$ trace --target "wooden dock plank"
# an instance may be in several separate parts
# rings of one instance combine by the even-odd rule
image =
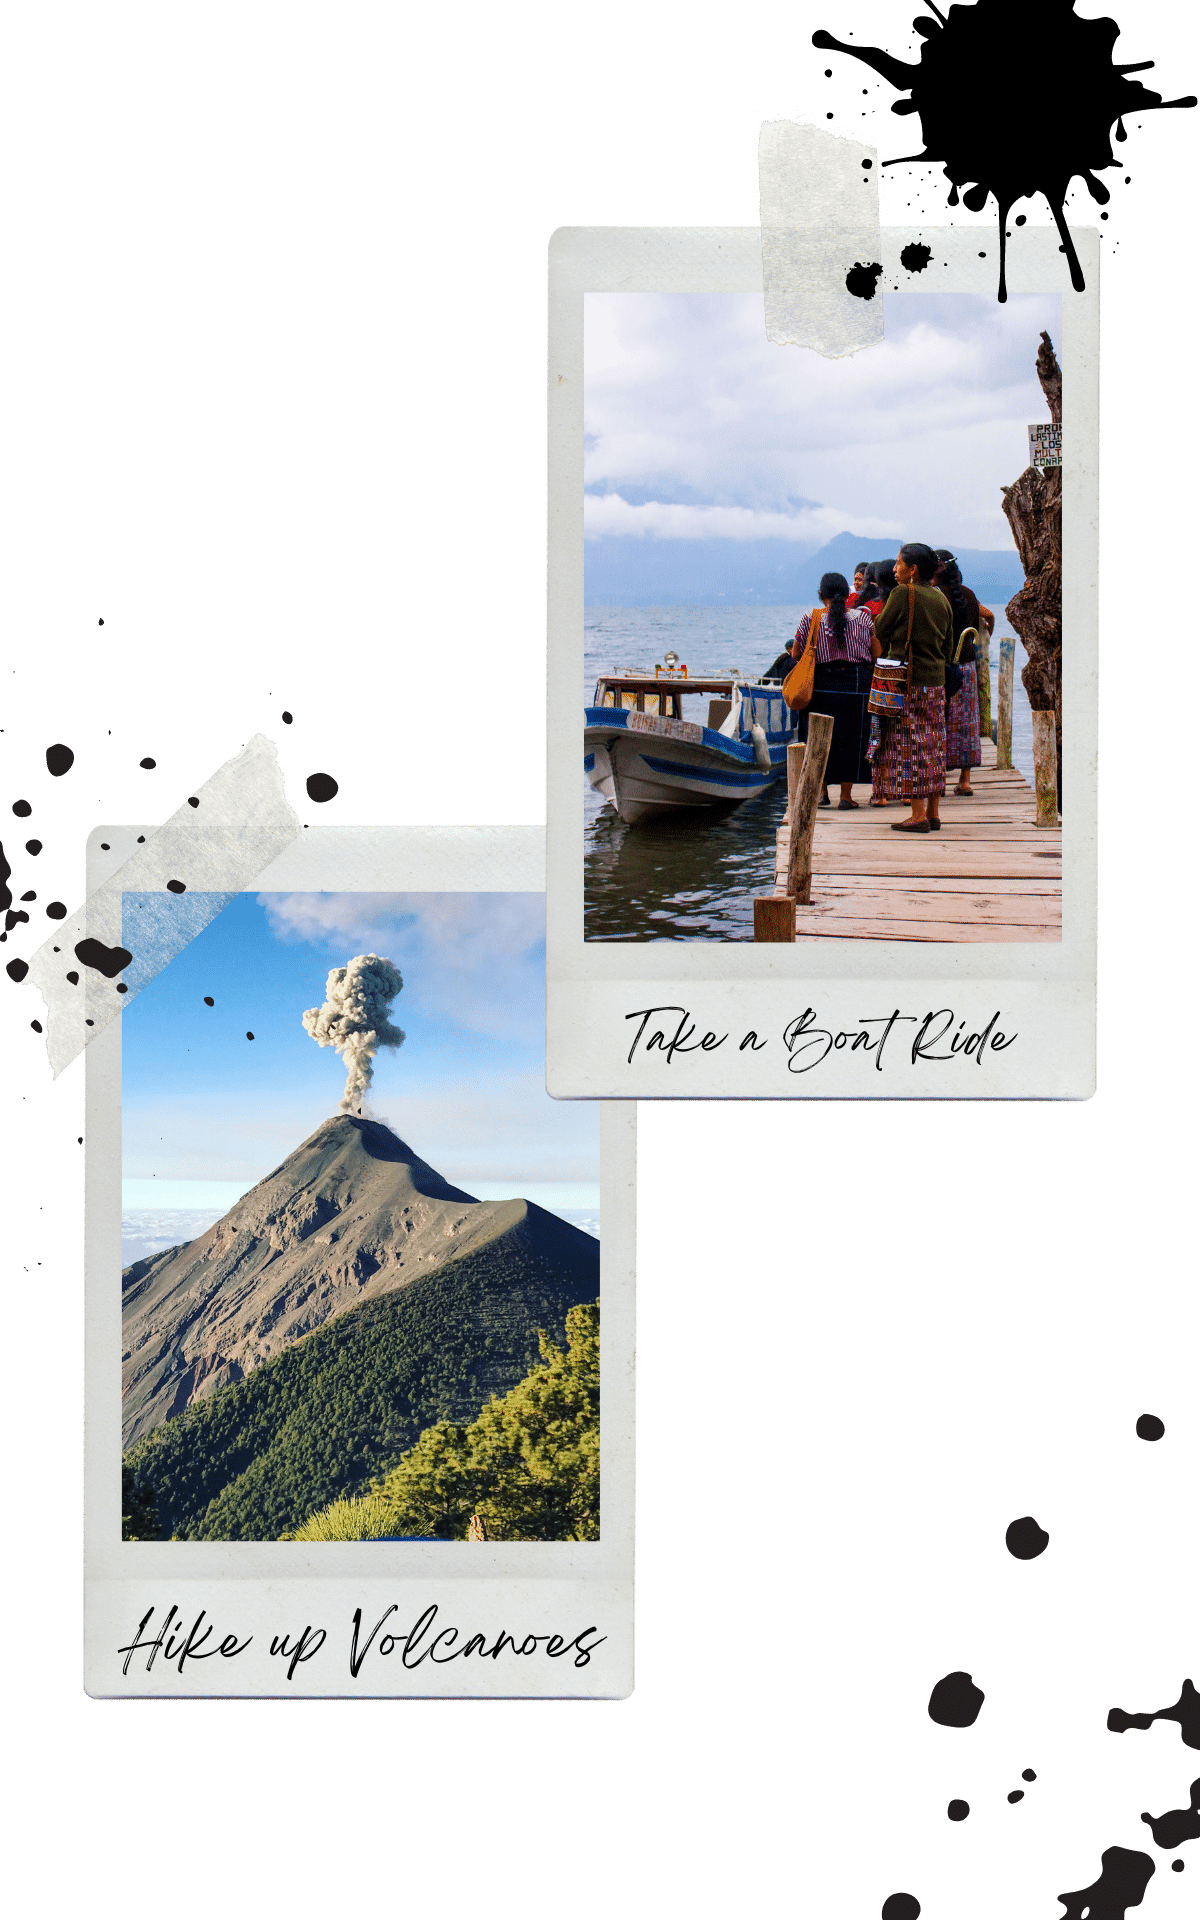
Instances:
[[[818,812],[812,859],[812,904],[797,908],[797,938],[842,938],[939,942],[1056,942],[1061,940],[1061,829],[1036,827],[1036,795],[1018,772],[994,769],[995,747],[984,741],[984,765],[972,771],[973,796],[946,795],[941,806],[942,830],[935,834],[902,835],[891,832],[891,822],[907,816],[907,806],[870,809],[868,787],[853,790],[860,807],[843,812],[835,806]],[[788,828],[776,837],[775,891],[784,892],[788,861]]]

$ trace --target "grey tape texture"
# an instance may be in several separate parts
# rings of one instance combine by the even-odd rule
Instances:
[[[301,833],[300,822],[286,799],[274,744],[259,734],[213,776],[157,831],[72,915],[60,923],[30,961],[29,976],[46,1003],[46,1050],[55,1076],[244,888]],[[117,948],[134,956],[124,968],[117,966]],[[87,942],[96,942],[113,957],[105,961]],[[89,953],[103,962],[89,965]]]
[[[772,344],[806,346],[828,357],[845,357],[884,339],[883,302],[878,296],[867,300],[847,290],[847,272],[855,266],[882,262],[876,149],[817,127],[786,121],[763,122],[759,142],[759,170],[766,332]]]

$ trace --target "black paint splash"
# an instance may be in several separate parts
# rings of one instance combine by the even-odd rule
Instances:
[[[186,884],[177,879],[171,879],[166,884],[167,890],[171,891],[176,894],[181,894],[186,891]]]
[[[83,965],[98,971],[105,977],[111,979],[132,963],[133,953],[118,945],[110,948],[94,938],[86,938],[76,944],[74,951],[76,956]]]
[[[156,761],[150,757],[146,757],[139,762],[139,766],[143,769],[148,770],[153,770],[156,766]]]
[[[1029,1783],[1035,1781],[1037,1777],[1036,1772],[1032,1769],[1025,1769],[1022,1773],[1022,1778]]]
[[[22,818],[29,817],[32,812],[32,808],[29,802],[23,799],[19,799],[12,804],[12,811],[15,816]]]
[[[900,257],[902,266],[910,273],[920,273],[928,267],[932,258],[931,248],[922,243],[910,243],[903,248]]]
[[[949,1819],[954,1822],[961,1822],[969,1816],[970,1810],[969,1803],[961,1799],[953,1799],[948,1803],[947,1814]]]
[[[1025,1797],[1023,1789],[1017,1789],[1009,1792],[1007,1799],[1009,1804],[1017,1804]]]
[[[289,725],[293,723],[293,716],[289,711],[285,710],[282,713],[281,717],[284,723]]]
[[[1188,1808],[1171,1810],[1157,1817],[1145,1812],[1141,1816],[1143,1822],[1150,1826],[1156,1845],[1166,1850],[1173,1850],[1188,1840],[1200,1838],[1200,1777],[1192,1782],[1190,1790],[1190,1803]]]
[[[1153,1712],[1130,1714],[1119,1708],[1110,1709],[1107,1721],[1108,1730],[1119,1733],[1129,1730],[1147,1730],[1155,1720],[1172,1720],[1179,1724],[1184,1745],[1200,1750],[1200,1697],[1189,1678],[1184,1682],[1179,1701],[1174,1706]]]
[[[332,776],[322,772],[310,774],[306,781],[306,790],[310,799],[318,804],[332,800],[338,792],[338,784]]]
[[[1006,1546],[1013,1557],[1026,1561],[1036,1558],[1045,1550],[1049,1543],[1049,1534],[1041,1528],[1034,1517],[1026,1516],[1012,1521],[1006,1532]]]
[[[1144,1414],[1138,1418],[1136,1425],[1136,1433],[1143,1441],[1156,1442],[1165,1436],[1165,1425],[1158,1416],[1151,1414]]]
[[[1082,1920],[1085,1914],[1092,1920],[1123,1920],[1129,1908],[1141,1905],[1147,1886],[1155,1871],[1153,1859],[1141,1852],[1115,1847],[1103,1851],[1101,1876],[1091,1886],[1074,1893],[1065,1893],[1057,1896],[1066,1910],[1059,1920]]]
[[[2,843],[0,843],[0,912],[12,905],[12,894],[7,884],[11,874],[11,868],[5,856]]]
[[[950,206],[961,200],[973,212],[981,211],[991,193],[998,203],[1000,242],[999,301],[1006,301],[1005,260],[1006,226],[1013,203],[1038,193],[1044,194],[1057,225],[1076,291],[1086,285],[1063,210],[1074,176],[1081,176],[1094,200],[1104,205],[1111,197],[1096,172],[1117,164],[1110,139],[1115,122],[1117,142],[1125,141],[1125,115],[1198,104],[1195,95],[1169,101],[1128,76],[1154,65],[1153,60],[1120,66],[1111,59],[1120,30],[1115,20],[1078,18],[1072,0],[977,0],[977,5],[952,5],[947,18],[918,18],[913,25],[924,42],[918,63],[907,63],[878,48],[847,46],[822,29],[813,35],[814,47],[839,51],[861,61],[909,97],[892,104],[894,114],[919,116],[925,149],[883,163],[940,162],[951,185]],[[1035,61],[1036,82],[1014,77],[1014,61]]]
[[[876,296],[877,282],[883,271],[882,265],[878,263],[865,264],[857,263],[847,274],[845,283],[848,291],[853,295],[865,300],[871,300]]]
[[[921,1909],[919,1901],[913,1896],[905,1892],[897,1892],[888,1897],[881,1911],[881,1920],[919,1920]]]
[[[29,970],[26,962],[20,958],[15,958],[7,963],[6,971],[11,979],[18,984],[23,981]]]
[[[60,777],[69,771],[74,762],[74,751],[64,744],[56,743],[46,749],[45,757],[48,770],[53,777]]]
[[[928,1703],[928,1716],[938,1724],[948,1727],[965,1728],[974,1724],[984,1703],[985,1693],[974,1684],[970,1674],[959,1671],[944,1676],[934,1687]]]
[[[204,996],[204,1004],[209,1007],[212,1007],[216,1004],[212,996]]]
[[[36,839],[31,839],[25,843],[25,850],[31,856],[35,857],[42,851],[43,843]]]

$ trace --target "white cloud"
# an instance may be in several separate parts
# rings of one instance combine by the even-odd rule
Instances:
[[[885,294],[886,339],[868,351],[836,362],[805,350],[772,346],[765,338],[761,294],[587,294],[585,340],[585,484],[621,498],[619,507],[588,500],[590,533],[646,531],[674,537],[775,537],[822,540],[843,529],[917,538],[916,526],[937,529],[938,543],[1006,547],[1012,542],[1000,508],[1000,486],[1015,479],[1027,463],[1026,424],[1048,416],[1034,366],[1040,331],[1060,337],[1061,301],[1059,295],[1014,295],[1003,308],[991,295]],[[766,518],[704,523],[710,509],[730,509]]]
[[[734,506],[708,506],[654,501],[631,503],[615,492],[602,495],[585,495],[585,534],[594,537],[616,534],[704,540],[723,538],[737,540],[784,539],[815,549],[853,523],[855,530],[867,537],[903,538],[903,529],[896,520],[875,519],[857,510],[821,506],[790,513]]]
[[[542,894],[450,892],[421,894],[259,894],[276,936],[326,945],[342,941],[349,959],[354,952],[374,950],[395,961],[405,976],[404,1004],[430,1014],[449,1015],[457,1025],[478,1033],[516,1037],[540,1032],[544,1014],[544,972],[545,902]]]

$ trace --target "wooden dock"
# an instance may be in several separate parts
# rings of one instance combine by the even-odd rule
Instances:
[[[972,770],[973,797],[959,797],[948,791],[941,803],[941,832],[903,835],[891,832],[891,823],[909,816],[908,803],[869,808],[870,787],[855,786],[858,811],[839,812],[837,786],[831,788],[832,807],[817,812],[812,852],[811,904],[796,906],[796,939],[843,938],[937,942],[1059,942],[1062,937],[1062,826],[1038,827],[1036,794],[1017,770],[997,770],[995,745],[982,740],[983,765]],[[777,837],[774,895],[786,897],[790,830],[785,823]]]

